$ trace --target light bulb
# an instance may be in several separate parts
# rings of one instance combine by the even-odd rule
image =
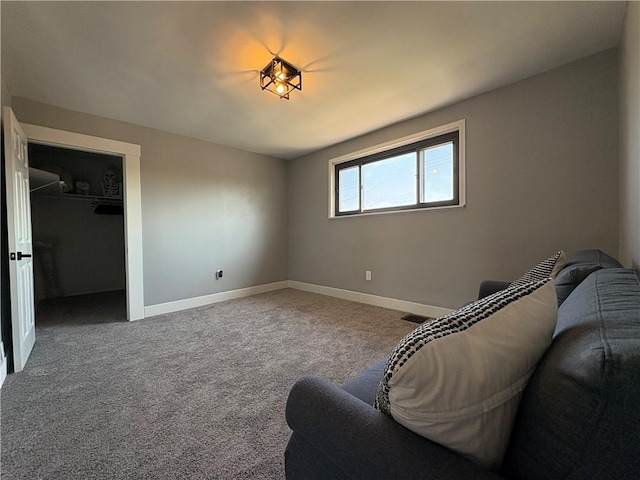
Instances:
[[[283,83],[278,83],[275,90],[278,94],[282,94],[284,93],[286,89]]]

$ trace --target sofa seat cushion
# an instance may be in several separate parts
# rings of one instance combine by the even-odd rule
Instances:
[[[494,469],[501,463],[521,394],[538,361],[550,344],[556,321],[557,307],[554,285],[550,278],[506,289],[418,327],[398,344],[389,358],[376,398],[376,407],[412,431],[444,446],[487,468]]]
[[[356,376],[344,383],[341,387],[344,390],[368,404],[373,406],[377,390],[384,373],[387,361],[387,357],[378,361]]]
[[[640,273],[632,269],[603,269],[591,274],[576,288],[559,309],[554,341],[533,375],[524,393],[505,460],[503,473],[510,479],[531,480],[576,479],[640,479]]]

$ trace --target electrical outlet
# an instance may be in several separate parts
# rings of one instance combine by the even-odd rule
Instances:
[[[216,270],[215,275],[216,280],[218,280],[222,278],[223,276],[223,270]]]
[[[372,277],[372,272],[370,271],[366,271],[365,274],[365,280],[370,281],[371,281]]]

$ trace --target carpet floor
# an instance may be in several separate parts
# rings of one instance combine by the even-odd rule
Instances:
[[[8,376],[0,392],[1,423],[0,428],[1,462],[1,480],[34,479],[284,479],[283,453],[290,434],[284,414],[288,391],[299,376],[316,373],[340,384],[388,353],[399,340],[417,325],[401,319],[400,312],[290,289],[286,289],[133,322],[124,322],[123,304],[116,295],[96,301],[94,297],[76,298],[73,306],[60,299],[38,313],[36,344],[24,372]]]

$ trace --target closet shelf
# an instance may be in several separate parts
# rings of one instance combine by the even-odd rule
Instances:
[[[32,167],[29,167],[29,172],[30,192],[42,197],[49,198],[75,200],[85,201],[105,205],[123,205],[123,201],[122,197],[114,197],[95,195],[89,195],[69,193],[63,193],[63,189],[65,182],[60,180],[60,175],[55,173],[50,172]]]
[[[31,167],[29,167],[29,175],[30,193],[38,192],[38,194],[51,195],[61,195],[64,182],[60,180],[60,175],[50,172]]]
[[[75,200],[84,201],[95,202],[103,204],[123,205],[123,199],[119,197],[113,197],[93,195],[89,195],[68,193],[66,193],[59,195],[46,195],[46,197],[51,198],[70,200]]]

